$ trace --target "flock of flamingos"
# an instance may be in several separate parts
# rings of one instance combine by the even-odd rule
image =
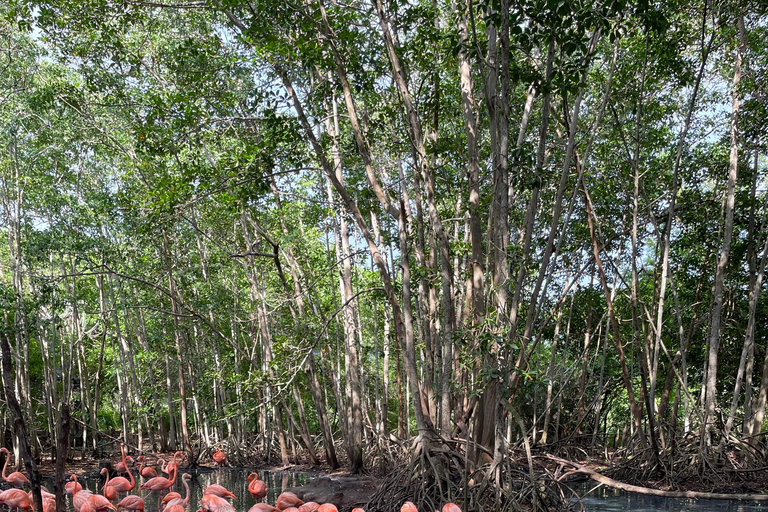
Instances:
[[[162,495],[174,486],[180,461],[184,458],[182,452],[176,452],[170,462],[158,457],[159,467],[168,477],[159,476],[155,468],[146,466],[143,454],[136,459],[125,456],[124,446],[121,442],[122,460],[116,464],[116,473],[129,475],[129,479],[122,476],[111,478],[107,467],[100,471],[107,478],[100,494],[84,489],[73,473],[65,486],[66,494],[71,495],[74,508],[77,512],[104,512],[109,510],[144,511],[145,499],[136,494],[127,494],[136,488],[137,483],[127,464],[140,461],[139,475],[146,480],[138,489],[150,492],[156,491],[160,496],[158,500],[158,512],[187,512],[190,508],[190,490],[188,482],[192,477],[189,473],[182,474],[182,482],[186,490],[186,497],[182,498],[180,494],[172,491]],[[11,485],[11,489],[0,492],[0,511],[4,505],[9,511],[22,509],[28,512],[34,509],[32,503],[32,491],[26,492],[22,488],[30,483],[27,477],[18,471],[6,475],[10,454],[6,448],[0,448],[0,452],[6,455],[1,475],[3,480]],[[336,506],[330,503],[303,502],[295,493],[284,492],[278,496],[275,506],[265,503],[255,503],[248,512],[338,512]],[[237,498],[234,494],[219,484],[211,484],[205,490],[197,512],[236,512],[234,506],[227,500]],[[260,500],[267,496],[267,484],[252,472],[248,477],[248,490],[254,500]],[[44,512],[56,512],[55,495],[42,488]],[[218,468],[226,463],[226,455],[219,450],[212,457]],[[399,512],[419,512],[412,502],[405,502]],[[460,508],[452,503],[447,503],[440,512],[461,512]],[[126,494],[116,505],[111,502],[118,500],[121,494]],[[366,512],[361,508],[356,508],[351,512]]]

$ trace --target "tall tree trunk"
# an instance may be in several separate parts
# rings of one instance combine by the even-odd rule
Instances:
[[[0,352],[2,356],[2,379],[6,403],[14,424],[14,431],[18,440],[19,453],[26,467],[32,489],[33,505],[36,510],[43,510],[43,504],[41,492],[41,476],[31,450],[26,425],[21,408],[15,394],[12,376],[17,374],[13,371],[12,360],[12,354],[8,337],[6,333],[10,326],[6,324],[4,330],[0,331]]]
[[[345,367],[345,381],[350,391],[348,404],[349,412],[345,415],[349,420],[347,445],[351,473],[359,473],[363,468],[363,443],[362,398],[359,363],[355,337],[356,333],[353,305],[348,302],[353,298],[352,281],[352,256],[349,241],[349,234],[346,209],[342,206],[339,212],[339,235],[342,250],[338,256],[341,266],[339,273],[344,339],[345,358],[347,363]],[[333,156],[336,179],[343,186],[344,181],[338,136],[340,132],[337,104],[334,96],[332,100],[333,115],[326,120],[326,129],[328,134],[333,142]]]
[[[715,271],[715,279],[709,337],[707,360],[705,407],[705,436],[702,436],[702,442],[711,443],[711,436],[713,424],[715,420],[716,392],[718,360],[720,342],[721,318],[723,304],[725,272],[729,261],[732,238],[735,203],[735,190],[738,166],[738,122],[740,98],[739,93],[739,85],[741,78],[742,59],[746,51],[746,41],[743,15],[739,13],[737,23],[739,33],[740,44],[736,52],[732,88],[732,107],[730,133],[730,149],[725,210],[725,221],[721,251]]]

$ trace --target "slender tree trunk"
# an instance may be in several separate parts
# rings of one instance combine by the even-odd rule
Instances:
[[[586,201],[587,217],[591,235],[593,248],[593,253],[600,277],[601,282],[606,300],[610,319],[614,336],[614,342],[617,346],[622,373],[623,378],[628,397],[629,405],[635,427],[643,445],[645,445],[645,440],[642,430],[642,415],[635,399],[634,392],[625,357],[621,340],[619,323],[616,316],[601,259],[599,253],[599,249],[595,232],[592,203],[586,188],[586,184],[582,183]]]
[[[36,510],[43,510],[43,504],[41,492],[41,476],[32,454],[26,427],[21,408],[15,394],[12,376],[15,375],[12,364],[12,354],[8,337],[4,329],[0,334],[0,352],[2,356],[2,379],[6,403],[14,424],[14,431],[17,437],[19,451],[16,456],[20,455],[25,464],[31,485],[33,505]],[[10,326],[6,325],[6,330]]]
[[[724,296],[725,271],[729,261],[731,246],[735,205],[735,190],[738,166],[738,122],[740,98],[739,93],[739,85],[741,78],[742,60],[746,50],[744,19],[740,12],[737,23],[741,42],[736,54],[732,87],[732,108],[730,138],[730,150],[726,196],[725,221],[721,251],[715,271],[715,280],[711,318],[707,359],[705,410],[705,435],[702,439],[709,447],[715,415],[718,360],[720,342],[721,318]]]

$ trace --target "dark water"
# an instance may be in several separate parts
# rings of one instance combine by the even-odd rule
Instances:
[[[587,483],[573,488],[582,497],[581,501],[587,512],[617,512],[621,511],[644,512],[763,512],[768,511],[768,503],[764,502],[748,501],[692,499],[665,498],[626,492],[602,486],[596,488],[593,483]]]
[[[267,497],[258,502],[266,502],[274,505],[278,495],[287,488],[304,485],[311,477],[305,473],[281,471],[263,471],[244,469],[200,470],[194,472],[185,470],[181,467],[173,490],[180,493],[182,498],[186,497],[186,492],[181,479],[184,472],[188,472],[193,476],[189,482],[191,496],[189,510],[193,512],[199,509],[203,492],[208,485],[215,484],[222,485],[237,496],[236,500],[231,500],[237,512],[247,512],[253,504],[257,503],[251,496],[247,489],[248,485],[247,477],[252,472],[256,472],[259,478],[267,483],[268,493]],[[137,479],[135,488],[129,494],[137,494],[145,499],[145,512],[157,512],[157,493],[137,490],[144,481]],[[101,491],[104,481],[104,477],[82,477],[78,474],[78,481],[82,484],[84,489],[88,489],[94,492]],[[68,512],[75,512],[72,503],[71,497],[68,497]],[[43,482],[49,489],[53,489],[53,480]],[[124,495],[120,494],[118,499],[122,499]]]
[[[768,512],[768,503],[730,500],[705,500],[664,498],[625,492],[587,482],[573,486],[574,491],[581,497],[581,502],[587,512],[618,512],[622,511],[645,512]],[[194,512],[199,508],[203,492],[208,485],[216,483],[225,487],[238,497],[232,502],[237,512],[247,512],[256,501],[251,496],[247,489],[248,485],[247,477],[254,469],[228,469],[218,470],[200,470],[189,473],[193,476],[189,482],[191,495],[189,511]],[[306,473],[275,471],[254,471],[267,483],[268,491],[267,497],[259,501],[274,504],[279,494],[288,488],[306,485],[314,476]],[[157,494],[137,490],[143,481],[137,481],[136,489],[132,492],[145,498],[145,512],[157,512]],[[96,492],[97,485],[101,489],[105,478],[83,477],[78,476],[78,480],[86,488]],[[186,492],[181,482],[182,469],[179,473],[174,489],[185,498]],[[69,497],[67,512],[75,512]],[[52,490],[53,482],[48,480],[45,484]],[[578,504],[574,498],[574,504],[578,510]]]

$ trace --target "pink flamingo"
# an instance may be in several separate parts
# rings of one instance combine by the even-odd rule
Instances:
[[[4,492],[2,500],[9,510],[13,508],[22,509],[29,511],[32,507],[32,503],[28,495],[23,490],[17,489],[11,489],[10,491],[19,491],[6,494],[8,491]]]
[[[171,488],[175,484],[177,470],[176,465],[174,465],[168,469],[170,469],[171,473],[168,478],[160,477],[160,476],[152,478],[143,484],[140,488],[142,490],[156,491],[159,493],[164,490]],[[172,473],[172,478],[169,477]]]
[[[307,502],[299,506],[298,508],[300,512],[316,512],[320,505],[316,502],[310,501],[312,502]]]
[[[400,512],[418,512],[417,508],[412,502],[408,501],[402,505]]]
[[[130,495],[123,498],[117,505],[117,510],[123,509],[127,510],[131,510],[144,512],[144,500],[140,497],[136,495]]]
[[[146,479],[154,478],[158,475],[155,469],[151,467],[145,467],[145,457],[142,455],[137,458],[141,463],[139,471],[140,476]]]
[[[297,507],[304,503],[298,496],[293,493],[289,492],[284,492],[278,496],[276,503],[276,507],[281,511],[291,507]]]
[[[165,505],[169,502],[175,499],[181,499],[181,495],[177,492],[173,491],[168,493],[163,497],[161,501],[161,505]]]
[[[106,474],[109,485],[115,489],[119,493],[126,493],[134,489],[135,485],[135,481],[130,470],[125,471],[129,474],[130,481],[123,477],[116,477],[109,480],[109,473],[107,468],[103,468],[101,472],[102,474]],[[107,484],[105,481],[105,487]]]
[[[4,505],[8,506],[9,510],[17,507],[16,503],[24,503],[24,499],[25,499],[31,502],[28,495],[21,489],[12,488],[4,491],[0,492],[0,506]]]
[[[338,512],[338,510],[335,505],[334,505],[330,503],[323,503],[325,504],[321,504],[317,510],[317,512]]]
[[[124,443],[121,443],[120,446],[121,450],[121,454],[122,460],[116,464],[116,470],[118,474],[122,474],[127,472],[127,462],[132,462],[133,464],[134,460],[131,456],[126,459],[124,449]]]
[[[213,459],[216,464],[219,468],[223,465],[227,463],[227,459],[226,454],[219,449],[217,447],[217,451],[213,454]]]
[[[173,456],[172,461],[165,461],[165,459],[159,458],[157,459],[163,461],[163,464],[161,468],[161,471],[169,475],[171,471],[174,467],[177,468],[179,467],[179,463],[183,460],[184,455],[181,451],[177,451]],[[177,461],[177,457],[179,460]]]
[[[73,474],[70,479],[74,481],[75,485],[73,495],[73,505],[75,509],[79,512],[84,512],[80,510],[82,507],[88,500],[93,493],[89,490],[83,489],[81,485],[77,482],[77,478],[75,474]]]
[[[248,477],[249,484],[248,486],[248,490],[254,499],[259,499],[263,498],[267,495],[267,491],[266,482],[258,479],[257,473],[251,473]]]
[[[76,481],[76,477],[73,473],[70,478],[70,482],[65,483],[65,490],[66,494],[73,495],[78,491],[82,489],[82,485]]]
[[[266,503],[257,503],[250,508],[248,512],[278,512],[278,509]]]
[[[210,512],[235,512],[235,508],[227,501],[225,499],[215,495],[207,494],[203,496],[201,503],[201,507],[203,511]]]
[[[211,484],[205,489],[204,494],[210,494],[218,496],[224,498],[229,498],[236,499],[236,496],[232,492],[228,490],[224,487],[218,484]]]
[[[30,483],[27,477],[20,472],[16,471],[6,476],[6,471],[8,464],[10,460],[10,452],[4,447],[0,448],[0,453],[6,453],[6,458],[5,463],[3,467],[1,475],[3,480],[11,484],[12,486],[21,488],[26,484]]]
[[[462,512],[460,507],[457,505],[451,502],[445,504],[442,508],[442,512]]]
[[[93,494],[87,498],[87,502],[90,503],[97,512],[101,511],[110,510],[116,510],[116,508],[105,496],[98,494]],[[82,507],[81,508],[81,512],[83,512]]]
[[[189,507],[190,497],[190,490],[188,482],[191,478],[191,475],[185,472],[182,476],[182,482],[185,487],[186,491],[186,495],[184,499],[179,496],[168,501],[165,510],[175,505],[180,505],[185,509]],[[177,492],[172,494],[178,494]],[[162,500],[165,502],[165,499]]]

